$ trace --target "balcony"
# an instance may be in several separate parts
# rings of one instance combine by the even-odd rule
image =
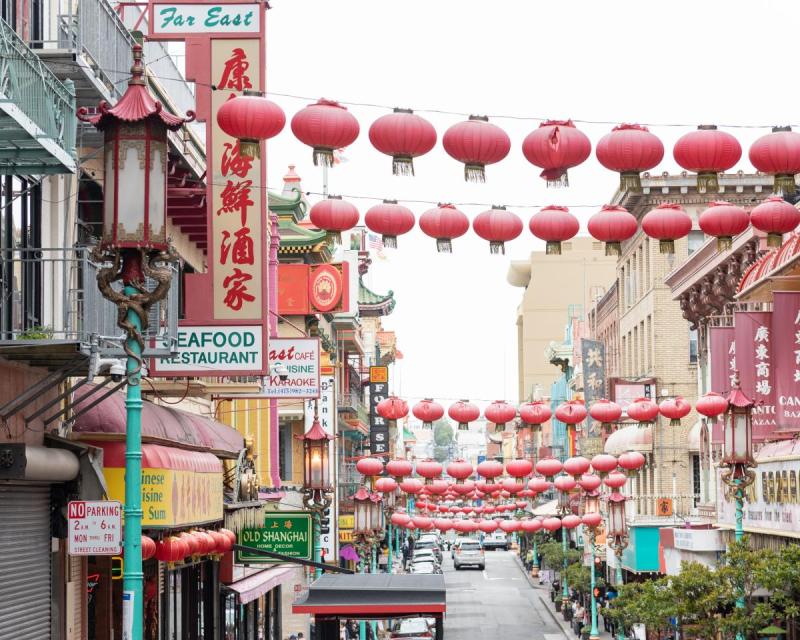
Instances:
[[[369,424],[369,415],[360,394],[349,392],[339,393],[337,407],[338,412],[348,424],[356,428],[360,425],[366,430]]]
[[[74,173],[76,169],[75,140],[77,123],[75,97],[71,81],[61,82],[26,45],[6,22],[0,18],[0,130],[0,174],[27,175],[38,175],[56,173]]]
[[[26,248],[0,250],[0,356],[51,370],[75,366],[74,376],[90,371],[97,357],[124,358],[122,330],[117,327],[117,307],[102,297],[95,279],[100,265],[94,262],[87,247],[62,249]],[[179,286],[177,266],[173,265],[173,278],[168,297],[150,309],[149,328],[144,335],[146,357],[174,355],[177,331]],[[156,284],[146,281],[147,287]]]

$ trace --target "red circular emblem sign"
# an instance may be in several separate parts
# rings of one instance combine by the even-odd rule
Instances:
[[[331,311],[339,304],[342,293],[342,277],[340,272],[336,268],[331,265],[322,265],[315,268],[310,279],[309,286],[309,297],[312,304],[319,312],[327,312]]]

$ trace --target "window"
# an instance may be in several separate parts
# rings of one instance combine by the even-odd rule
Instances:
[[[695,453],[692,457],[692,478],[693,500],[693,506],[696,507],[701,497],[701,467],[700,456]]]
[[[281,423],[279,426],[279,473],[282,481],[291,482],[292,478],[292,439],[293,441],[292,425],[288,423]]]
[[[689,331],[689,363],[696,364],[698,360],[698,331],[695,329]]]
[[[702,230],[691,230],[688,235],[688,252],[690,255],[695,251],[699,249],[705,242],[705,235]]]

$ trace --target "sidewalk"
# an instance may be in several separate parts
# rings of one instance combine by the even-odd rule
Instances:
[[[565,621],[561,612],[556,612],[554,603],[551,602],[549,596],[549,587],[544,585],[539,585],[537,580],[534,579],[525,568],[520,558],[514,553],[514,559],[530,586],[537,592],[536,596],[541,602],[543,607],[551,616],[564,633],[565,638],[571,639],[577,638],[569,623]],[[602,618],[600,618],[600,629],[597,637],[602,640],[614,640],[615,636],[607,632],[602,629]]]

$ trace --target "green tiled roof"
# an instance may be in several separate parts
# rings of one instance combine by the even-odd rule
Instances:
[[[359,287],[358,300],[360,313],[364,316],[380,316],[390,314],[394,309],[396,302],[393,296],[393,291],[389,290],[385,295],[378,294],[372,291],[364,285],[363,280],[359,277]]]

